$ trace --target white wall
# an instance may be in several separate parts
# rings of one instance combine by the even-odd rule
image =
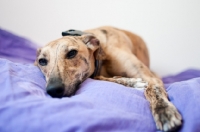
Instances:
[[[0,27],[13,32],[19,35],[24,36],[36,42],[42,46],[48,42],[57,38],[61,37],[61,31],[72,28],[83,30],[104,25],[110,25],[129,30],[138,34],[143,37],[149,47],[151,60],[151,68],[160,75],[167,75],[176,73],[189,68],[200,68],[200,0],[155,0],[151,1],[143,0],[87,0],[11,0],[0,0]]]

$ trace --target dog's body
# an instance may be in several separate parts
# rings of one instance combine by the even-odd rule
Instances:
[[[47,84],[47,91],[51,96],[55,97],[70,96],[74,94],[79,84],[92,75],[94,75],[96,79],[109,81],[118,83],[126,86],[133,87],[145,87],[145,96],[150,103],[150,107],[157,127],[162,130],[167,131],[171,130],[181,125],[181,116],[176,109],[173,104],[168,101],[167,94],[165,91],[164,86],[160,78],[159,78],[153,73],[149,69],[149,56],[147,48],[144,42],[140,37],[129,32],[124,30],[118,29],[111,27],[100,27],[100,28],[84,31],[89,34],[85,34],[80,36],[67,36],[49,43],[48,45],[38,51],[38,55],[37,59],[35,63],[41,70],[44,74],[46,78]],[[98,69],[97,67],[95,71],[95,61],[99,62]]]

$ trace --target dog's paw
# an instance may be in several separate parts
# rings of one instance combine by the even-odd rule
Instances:
[[[182,122],[182,118],[178,111],[177,110],[173,105],[169,103],[170,104],[164,107],[160,106],[154,109],[154,118],[156,123],[157,129],[164,131],[173,131],[177,129],[177,128],[181,126]]]
[[[147,88],[148,84],[149,83],[144,81],[140,78],[136,78],[138,79],[135,79],[134,88]]]

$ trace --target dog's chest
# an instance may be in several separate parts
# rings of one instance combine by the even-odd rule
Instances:
[[[106,62],[103,62],[101,67],[99,75],[107,77],[120,76],[124,77],[128,77],[128,73],[123,68],[122,69],[120,65],[116,66],[118,65],[113,65],[108,62],[109,61],[104,61]]]

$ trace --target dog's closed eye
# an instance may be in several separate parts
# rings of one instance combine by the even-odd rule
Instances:
[[[76,50],[72,50],[68,52],[66,56],[67,59],[69,59],[73,58],[77,55],[78,51]]]
[[[48,62],[45,58],[41,58],[40,60],[39,58],[39,63],[41,66],[45,66],[49,63]]]

